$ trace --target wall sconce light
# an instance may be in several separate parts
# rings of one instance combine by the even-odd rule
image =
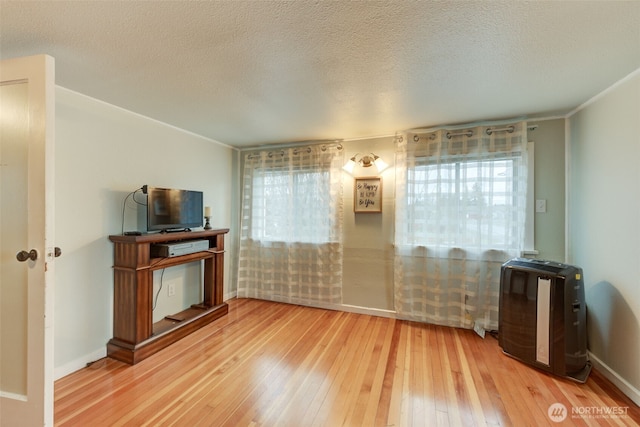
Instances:
[[[370,153],[361,157],[359,160],[356,160],[357,153],[343,166],[343,170],[344,170],[350,174],[352,174],[354,167],[358,164],[363,167],[367,168],[375,165],[379,173],[388,168],[388,164],[385,162],[378,156],[373,153]]]

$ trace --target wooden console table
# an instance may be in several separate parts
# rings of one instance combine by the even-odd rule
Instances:
[[[201,231],[146,234],[135,236],[113,235],[108,237],[114,244],[114,304],[113,337],[107,344],[107,356],[131,364],[135,364],[216,319],[228,314],[228,306],[223,300],[224,236],[230,229],[217,229]],[[173,315],[168,316],[154,324],[152,320],[153,292],[153,271],[200,260],[204,260],[203,302]],[[175,243],[190,240],[209,240],[209,250],[186,255],[164,258],[154,258],[151,254],[152,244]]]

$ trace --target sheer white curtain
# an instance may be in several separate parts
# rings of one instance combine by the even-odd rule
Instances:
[[[241,234],[239,261],[238,296],[312,305],[320,303],[336,304],[342,301],[342,227],[343,207],[341,167],[344,161],[341,146],[314,146],[301,148],[290,148],[268,152],[253,153],[245,156],[243,187]]]
[[[451,130],[441,129],[422,134],[404,134],[396,148],[395,304],[397,313],[404,318],[457,327],[470,328],[477,324],[486,329],[497,329],[500,267],[503,262],[521,253],[524,243],[527,178],[527,123],[521,122],[510,125]]]

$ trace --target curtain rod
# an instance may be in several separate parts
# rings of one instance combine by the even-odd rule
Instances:
[[[488,127],[485,131],[486,135],[491,135],[495,132],[504,132],[513,133],[515,129],[513,125],[500,128],[494,128]],[[473,130],[470,129],[465,131],[454,133],[448,132],[444,135],[449,139],[458,136],[465,136],[469,137],[473,136]],[[537,129],[539,125],[528,125],[526,130],[532,131]],[[418,134],[414,134],[413,138],[414,142],[418,142],[420,140],[420,136]],[[435,139],[435,131],[430,133],[428,138],[432,140]]]
[[[263,153],[268,153],[268,156],[271,157],[276,154],[284,155],[285,152],[283,148],[290,149],[288,148],[293,148],[293,154],[296,155],[305,150],[309,154],[314,146],[320,146],[321,151],[325,151],[329,148],[336,148],[340,150],[344,149],[340,140],[335,140],[336,142],[326,144],[322,144],[322,143],[305,146],[277,147],[279,148],[270,150],[261,150],[247,155],[247,159],[253,159],[259,157]]]
[[[265,151],[281,149],[294,147],[309,146],[325,145],[330,144],[338,144],[344,141],[343,139],[339,138],[332,139],[326,139],[310,140],[290,142],[291,143],[266,144],[250,147],[246,147],[239,150],[245,152],[258,151]]]

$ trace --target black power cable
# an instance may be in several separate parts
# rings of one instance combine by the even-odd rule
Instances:
[[[135,198],[135,194],[139,192],[144,192],[144,187],[141,187],[129,193],[125,198],[123,202],[122,209],[121,234],[125,234],[124,233],[125,213],[127,201],[130,197],[137,204],[139,205],[146,206],[146,203],[141,202],[136,200]]]

